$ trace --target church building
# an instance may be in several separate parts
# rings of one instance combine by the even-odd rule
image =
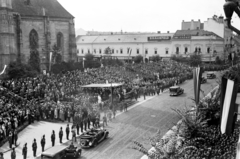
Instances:
[[[0,70],[2,70],[3,66],[8,64],[12,61],[14,61],[18,58],[20,58],[22,62],[27,63],[29,59],[32,50],[37,50],[39,53],[40,61],[42,70],[47,70],[48,66],[50,62],[50,55],[53,50],[54,46],[57,48],[58,52],[61,56],[63,61],[76,61],[76,41],[75,36],[74,17],[56,0],[0,0],[0,66]]]

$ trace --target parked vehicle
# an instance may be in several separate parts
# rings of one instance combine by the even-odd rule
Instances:
[[[184,89],[183,89],[178,86],[173,86],[169,88],[170,94],[170,96],[176,96],[180,95],[184,93]]]
[[[203,84],[207,82],[207,78],[205,77],[201,77],[201,84]]]
[[[207,79],[212,79],[216,78],[216,76],[214,72],[208,72],[207,75]]]
[[[65,154],[64,158],[66,159],[73,158],[79,158],[81,155],[82,149],[74,146],[72,143],[68,148],[65,149]]]
[[[69,146],[63,145],[58,145],[53,147],[52,147],[48,149],[43,152],[42,151],[41,158],[42,159],[60,159],[64,157],[65,155],[65,149]]]
[[[102,141],[108,137],[109,132],[105,129],[97,129],[93,128],[93,129],[88,130],[90,131],[84,132],[84,133],[80,135],[80,144],[82,148],[89,148],[94,147],[100,143]]]

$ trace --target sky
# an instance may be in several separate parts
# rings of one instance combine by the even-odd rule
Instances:
[[[124,32],[155,32],[160,31],[165,34],[167,31],[174,32],[181,29],[181,25],[182,21],[200,20],[202,22],[206,21],[208,17],[210,19],[213,15],[224,16],[223,7],[225,0],[58,0],[66,10],[72,14],[75,18],[75,26],[76,30],[80,28],[86,31],[106,31],[117,32],[122,30]],[[233,25],[239,28],[240,24],[240,20],[235,13],[233,19]]]

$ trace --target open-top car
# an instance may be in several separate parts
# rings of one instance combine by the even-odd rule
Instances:
[[[207,79],[212,79],[216,78],[216,76],[214,72],[208,72],[207,75]]]
[[[77,147],[72,144],[74,143],[71,143],[71,145],[65,149],[65,153],[64,157],[65,159],[74,158],[79,158],[81,155],[82,149]]]
[[[82,148],[87,148],[94,147],[99,143],[108,137],[109,132],[105,129],[96,129],[94,128],[87,131],[80,135],[80,144]]]
[[[203,84],[207,82],[207,78],[205,77],[201,77],[201,84]]]
[[[180,86],[173,86],[169,88],[170,94],[170,96],[176,96],[180,95],[184,93],[184,89],[180,88]]]

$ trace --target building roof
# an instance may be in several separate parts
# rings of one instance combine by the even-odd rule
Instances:
[[[177,30],[173,37],[174,39],[174,37],[183,36],[191,36],[189,37],[194,36],[214,36],[218,39],[222,39],[221,37],[216,34],[215,33],[203,30],[199,30],[199,29],[197,30]]]
[[[53,17],[66,18],[75,18],[56,0],[29,0],[30,2],[31,3],[27,4],[26,3],[27,0],[12,0],[12,6],[14,11],[20,13],[20,15],[25,16],[44,16],[44,12],[45,14],[45,16]]]
[[[149,34],[124,34],[118,35],[120,34],[108,35],[97,35],[91,36],[87,35],[79,36],[77,38],[77,43],[81,44],[82,43],[86,43],[84,44],[91,43],[141,43],[150,42],[148,39],[148,37],[171,37],[175,34],[171,33],[151,33]]]

